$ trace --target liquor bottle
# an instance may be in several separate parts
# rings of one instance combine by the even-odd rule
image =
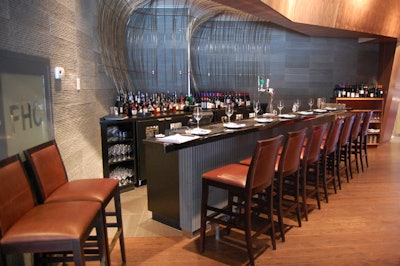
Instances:
[[[382,84],[378,84],[377,88],[378,86],[378,96],[376,97],[380,97],[383,98],[384,96],[384,92]]]
[[[251,102],[250,95],[247,91],[245,94],[245,106],[247,107],[251,106]]]
[[[364,86],[362,83],[360,86],[359,93],[359,97],[365,97],[365,93]]]
[[[376,91],[375,87],[371,88],[369,90],[369,97],[374,98],[375,96],[375,89]]]
[[[215,96],[215,108],[218,109],[220,108],[221,102],[220,96],[221,96],[220,92],[217,92]]]
[[[349,86],[351,87],[350,90],[350,96],[351,98],[355,98],[355,88],[353,86]]]
[[[341,96],[340,89],[339,85],[336,85],[334,89],[333,94],[334,98],[340,98]]]
[[[355,91],[355,97],[358,98],[360,97],[359,92],[359,88],[360,87],[356,86]]]
[[[115,103],[115,107],[117,107],[119,115],[121,112],[120,113],[121,104],[121,100],[120,95],[119,93],[116,97]]]
[[[347,98],[351,97],[351,90],[349,85],[347,84],[345,84],[346,97],[349,97]]]

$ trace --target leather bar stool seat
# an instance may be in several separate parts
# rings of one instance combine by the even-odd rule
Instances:
[[[107,230],[105,230],[108,244],[107,249],[110,253],[119,238],[122,261],[126,261],[121,209],[119,183],[116,179],[103,178],[87,179],[81,179],[68,181],[67,174],[58,148],[54,139],[24,151],[33,175],[37,190],[38,196],[41,202],[48,203],[66,201],[93,201],[100,202],[102,206],[105,215],[104,220],[106,227],[115,228],[117,229],[111,241],[109,241]],[[112,200],[114,201],[114,209],[109,211],[105,210],[107,206]],[[106,217],[114,217],[113,221],[107,221]]]
[[[35,205],[35,200],[25,171],[18,155],[2,160],[0,164],[0,240],[1,265],[6,265],[6,255],[18,253],[53,253],[62,254],[62,256],[42,258],[45,262],[74,261],[76,265],[84,265],[86,260],[98,260],[103,264],[109,264],[109,258],[106,249],[106,244],[101,203],[93,201],[82,201],[56,202],[47,204]],[[85,257],[84,251],[85,243],[94,228],[96,229],[97,256],[89,255]],[[65,253],[72,253],[72,255],[65,256]]]
[[[246,243],[250,264],[254,266],[254,258],[252,240],[268,230],[271,230],[271,241],[274,250],[276,248],[273,216],[272,201],[274,170],[277,153],[283,139],[282,134],[280,136],[266,140],[262,140],[258,141],[250,166],[238,164],[228,164],[206,172],[202,176],[202,194],[201,217],[200,240],[202,253],[205,248],[206,226],[207,221],[208,222],[226,225],[228,234],[231,228],[236,228],[245,231]],[[212,205],[209,201],[209,187],[216,187],[224,190],[228,192],[227,204],[221,207],[220,204]],[[253,227],[252,217],[256,214],[260,214],[259,210],[263,210],[261,214],[267,214],[267,218],[260,215],[259,218],[263,218],[263,226],[252,233]],[[264,195],[269,195],[262,201],[255,201],[254,197],[260,193]]]

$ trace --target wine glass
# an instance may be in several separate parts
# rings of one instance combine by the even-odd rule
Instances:
[[[297,111],[300,111],[301,101],[300,99],[296,99],[296,103],[295,101]]]
[[[284,107],[284,103],[280,100],[278,103],[277,109],[278,107],[279,111],[279,115],[281,115],[282,111],[282,110]]]
[[[233,110],[234,112],[232,104],[227,104],[225,108],[225,113],[228,117],[228,122],[229,124],[231,120],[230,118],[233,114]]]
[[[314,110],[313,109],[314,99],[313,98],[309,98],[308,102],[309,108],[310,106],[310,111]]]
[[[194,106],[193,116],[197,122],[197,128],[199,128],[199,123],[201,119],[203,116],[202,108],[198,106],[196,106],[195,108]]]
[[[254,100],[253,103],[253,109],[255,113],[255,117],[257,118],[257,116],[261,108],[259,100]]]
[[[321,106],[318,108],[323,109],[327,106],[325,106],[326,104],[326,99],[327,98],[323,97],[321,99]]]

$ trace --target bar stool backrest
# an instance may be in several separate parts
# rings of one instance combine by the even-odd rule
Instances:
[[[7,232],[10,227],[26,213],[35,207],[35,200],[24,168],[20,159],[19,155],[15,155],[0,161],[0,238]]]
[[[355,118],[351,132],[351,141],[355,141],[358,137],[360,133],[361,129],[361,124],[364,117],[364,113],[357,113]]]
[[[310,165],[318,161],[320,156],[321,146],[322,141],[328,126],[328,123],[323,123],[325,124],[315,125],[313,126],[308,141],[310,142],[309,145],[307,157],[306,162],[307,165]]]
[[[278,168],[278,172],[282,177],[291,175],[298,171],[300,163],[300,156],[305,138],[306,137],[307,127],[297,131],[289,132],[288,133],[280,159]]]
[[[61,155],[57,146],[55,140],[52,140],[36,146],[25,151],[25,155],[27,159],[30,163],[31,169],[36,177],[35,180],[40,191],[38,197],[40,202],[44,202],[53,192],[63,185],[68,182],[68,180],[64,164],[62,160]]]
[[[339,147],[345,146],[348,145],[350,138],[351,130],[355,119],[355,115],[353,114],[354,115],[347,116],[344,121],[343,127],[342,128],[341,133],[339,137],[339,144],[338,142]]]
[[[276,159],[279,149],[282,144],[283,138],[283,134],[271,139],[257,141],[256,149],[252,159],[247,178],[246,189],[251,189],[253,194],[261,191],[272,184],[275,173],[275,165]]]
[[[334,121],[333,121],[329,130],[327,136],[324,146],[324,150],[326,155],[330,154],[336,151],[339,138],[340,134],[344,121],[343,119],[338,119]]]
[[[362,136],[366,136],[368,135],[368,131],[370,123],[370,121],[372,117],[374,111],[372,110],[368,111],[365,115],[362,123],[361,134]]]

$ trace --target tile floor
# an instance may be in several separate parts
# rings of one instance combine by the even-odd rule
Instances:
[[[135,189],[130,191],[124,192],[121,195],[121,200],[123,221],[124,237],[138,237],[161,236],[182,236],[182,232],[173,228],[163,224],[156,221],[151,218],[151,213],[147,207],[147,186],[143,186],[139,187],[135,187]]]

